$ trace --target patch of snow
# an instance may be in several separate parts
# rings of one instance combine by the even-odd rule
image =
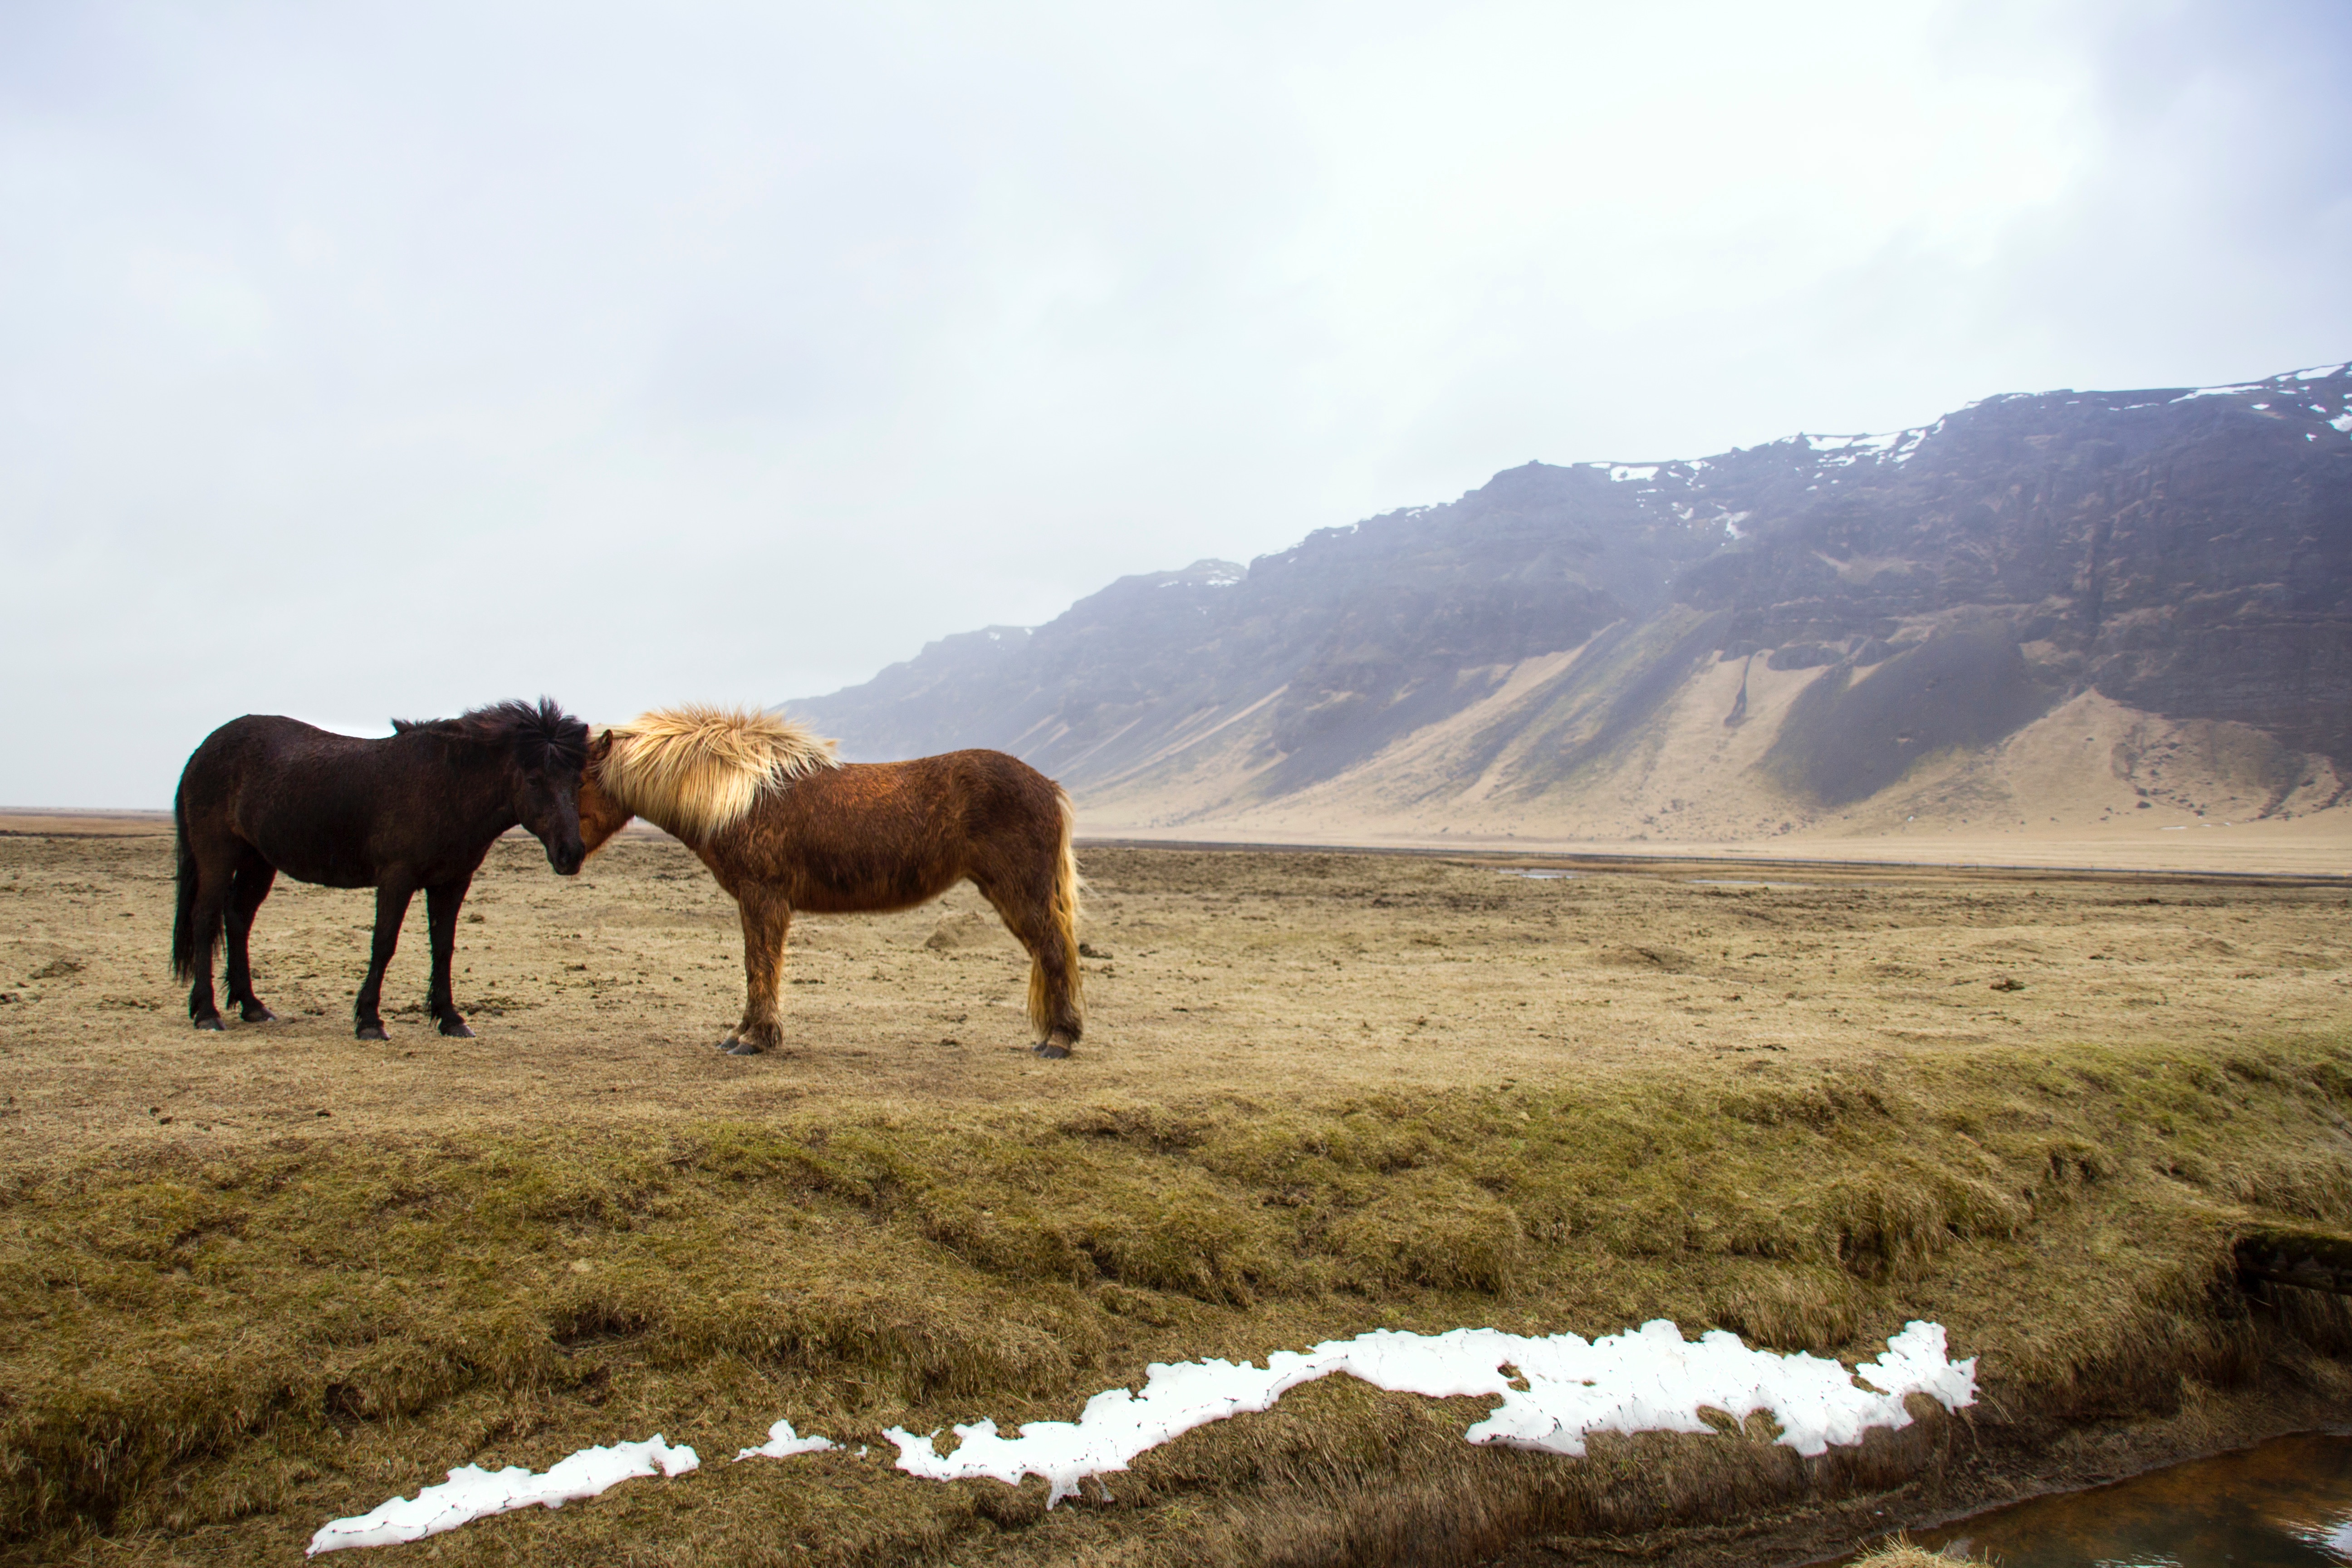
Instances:
[[[1738,540],[1747,536],[1738,525],[1752,515],[1751,511],[1743,510],[1727,514],[1722,521],[1726,532],[1731,539]]]
[[[757,1457],[782,1458],[806,1453],[832,1450],[839,1447],[829,1439],[818,1435],[797,1436],[790,1420],[780,1419],[770,1426],[768,1442],[762,1446],[744,1448],[736,1457],[736,1462]]]
[[[2174,405],[2209,396],[2237,395],[2265,390],[2266,383],[2254,383],[2195,389],[2169,401]]]
[[[2352,412],[2326,421],[2331,426],[2347,434],[2352,434]]]
[[[568,1501],[593,1498],[622,1480],[657,1474],[674,1478],[699,1468],[699,1458],[690,1446],[669,1447],[661,1434],[646,1441],[586,1448],[571,1455],[541,1475],[517,1466],[493,1473],[470,1465],[450,1471],[446,1484],[422,1489],[415,1500],[394,1498],[368,1514],[330,1521],[314,1534],[305,1556],[343,1549],[411,1542],[489,1515],[535,1505],[554,1509]]]
[[[1905,461],[1934,427],[1914,427],[1891,432],[1839,436],[1805,436],[1801,437],[1824,468],[1843,468],[1859,460],[1889,458],[1897,462]]]
[[[1124,1468],[1137,1456],[1201,1425],[1268,1408],[1291,1388],[1343,1371],[1386,1390],[1439,1397],[1490,1397],[1500,1401],[1493,1414],[1464,1433],[1467,1440],[1580,1457],[1591,1431],[1709,1433],[1699,1408],[1719,1408],[1738,1419],[1769,1409],[1783,1428],[1778,1441],[1806,1456],[1859,1442],[1868,1428],[1907,1426],[1905,1396],[1924,1392],[1953,1410],[1975,1403],[1974,1360],[1950,1362],[1942,1326],[1915,1321],[1888,1341],[1887,1353],[1849,1371],[1834,1360],[1753,1350],[1723,1330],[1686,1342],[1674,1323],[1662,1320],[1590,1342],[1572,1333],[1536,1338],[1468,1328],[1433,1336],[1378,1330],[1306,1352],[1275,1352],[1265,1369],[1217,1360],[1150,1366],[1140,1395],[1118,1387],[1093,1396],[1077,1422],[1030,1421],[1016,1438],[1002,1436],[992,1420],[954,1426],[961,1444],[946,1456],[934,1451],[933,1437],[889,1428],[902,1471],[940,1481],[986,1476],[1015,1486],[1028,1474],[1048,1480],[1049,1506],[1076,1492],[1082,1479]]]
[[[2347,363],[2340,363],[2331,365],[2313,368],[2293,373],[2291,376],[2279,378],[2283,380],[2291,379],[2304,381],[2328,379],[2341,374],[2348,368]]]
[[[1620,464],[1610,466],[1609,478],[1613,482],[1620,482],[1630,479],[1647,481],[1654,478],[1662,465],[1657,464],[1637,465],[1626,465]]]

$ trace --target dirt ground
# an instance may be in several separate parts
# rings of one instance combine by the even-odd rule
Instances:
[[[1485,1552],[1549,1531],[1565,1561],[1618,1561],[1622,1534],[1664,1562],[1793,1562],[1951,1507],[2262,1435],[2339,1385],[2343,1314],[2248,1316],[2214,1285],[2231,1227],[2252,1216],[2346,1223],[2352,889],[2340,880],[1086,846],[1088,1031],[1069,1061],[1034,1058],[1021,1010],[1026,961],[967,887],[920,910],[796,925],[782,1053],[735,1059],[712,1049],[741,1002],[733,907],[679,845],[632,832],[566,881],[521,837],[496,847],[461,923],[456,992],[479,1038],[446,1041],[426,1022],[421,909],[386,987],[389,1043],[352,1037],[372,897],[280,882],[256,925],[257,986],[282,1021],[198,1035],[168,973],[172,844],[148,822],[93,822],[0,838],[0,1419],[35,1468],[5,1469],[16,1560],[225,1563],[292,1552],[315,1525],[474,1463],[544,1465],[580,1446],[660,1429],[722,1453],[782,1410],[877,1446],[886,1425],[1054,1415],[1160,1360],[1295,1348],[1371,1324],[1610,1332],[1655,1314],[1857,1360],[1909,1315],[1935,1316],[1986,1363],[1979,1435],[1923,1423],[1911,1447],[1807,1480],[1781,1448],[1674,1439],[1550,1467],[1459,1442],[1464,1413],[1328,1384],[1148,1457],[1102,1507],[1009,1512],[992,1481],[926,1489],[859,1455],[477,1525],[415,1552],[469,1562],[947,1561],[1436,1561],[1472,1510]]]
[[[168,973],[172,858],[164,837],[0,837],[0,1159],[71,1157],[121,1142],[259,1140],[328,1117],[341,1132],[755,1113],[807,1098],[1003,1103],[1121,1094],[1155,1101],[1225,1091],[1322,1097],[1366,1089],[1491,1085],[1671,1061],[1739,1070],[1900,1058],[1985,1042],[2197,1040],[2333,1025],[2352,1005],[2352,888],[2323,881],[1737,868],[1666,861],[1592,863],[1091,847],[1082,856],[1088,882],[1087,1037],[1069,1063],[1034,1059],[1021,1009],[1027,960],[992,916],[968,884],[934,905],[894,916],[803,918],[792,931],[784,1052],[734,1059],[711,1049],[740,1007],[740,942],[731,902],[674,840],[631,833],[567,882],[520,837],[497,846],[466,907],[455,984],[478,1038],[444,1040],[422,1016],[426,948],[419,900],[385,986],[389,1044],[353,1040],[350,1002],[364,970],[373,895],[279,881],[255,926],[256,985],[282,1021],[198,1035]],[[928,947],[943,924],[970,946]]]

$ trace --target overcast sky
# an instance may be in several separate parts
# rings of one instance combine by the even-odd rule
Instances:
[[[353,731],[541,690],[608,720],[675,699],[770,701],[856,682],[951,630],[1044,620],[1117,575],[1280,549],[1312,529],[1456,495],[1518,462],[1698,456],[1794,432],[1895,428],[1998,391],[2227,382],[2352,355],[2352,7],[2342,1],[1993,5],[1250,4],[240,4],[0,6],[0,805],[161,805],[202,735],[243,711],[287,712]]]

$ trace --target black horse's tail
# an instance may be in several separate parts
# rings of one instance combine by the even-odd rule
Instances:
[[[174,809],[176,859],[176,912],[173,925],[172,961],[173,976],[183,984],[193,983],[201,966],[208,966],[209,955],[198,955],[195,951],[194,913],[199,880],[197,863],[190,843],[185,799],[175,792]]]

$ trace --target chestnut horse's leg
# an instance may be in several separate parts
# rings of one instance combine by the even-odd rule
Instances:
[[[982,883],[976,875],[975,883],[999,913],[1007,928],[1027,949],[1034,962],[1029,1003],[1033,1025],[1043,1037],[1032,1048],[1038,1056],[1056,1059],[1066,1058],[1083,1033],[1074,936],[1055,916],[1054,881],[1035,877],[995,878]]]
[[[383,976],[396,948],[400,928],[415,889],[404,873],[394,872],[377,887],[376,910],[370,966],[355,1003],[356,1037],[362,1040],[384,1040],[389,1039],[378,1010]]]
[[[469,879],[426,888],[431,971],[426,1008],[445,1037],[472,1038],[475,1035],[454,1005],[451,972],[456,927],[460,907],[469,886]]]
[[[226,908],[227,960],[227,1001],[239,1006],[241,1021],[252,1023],[275,1021],[275,1015],[255,995],[249,963],[249,934],[257,911],[273,886],[276,871],[258,852],[247,847],[238,859]]]
[[[792,908],[780,892],[756,883],[743,882],[737,894],[744,941],[746,998],[741,1022],[719,1044],[730,1055],[747,1056],[780,1047],[783,1037],[779,1018],[779,994]]]

